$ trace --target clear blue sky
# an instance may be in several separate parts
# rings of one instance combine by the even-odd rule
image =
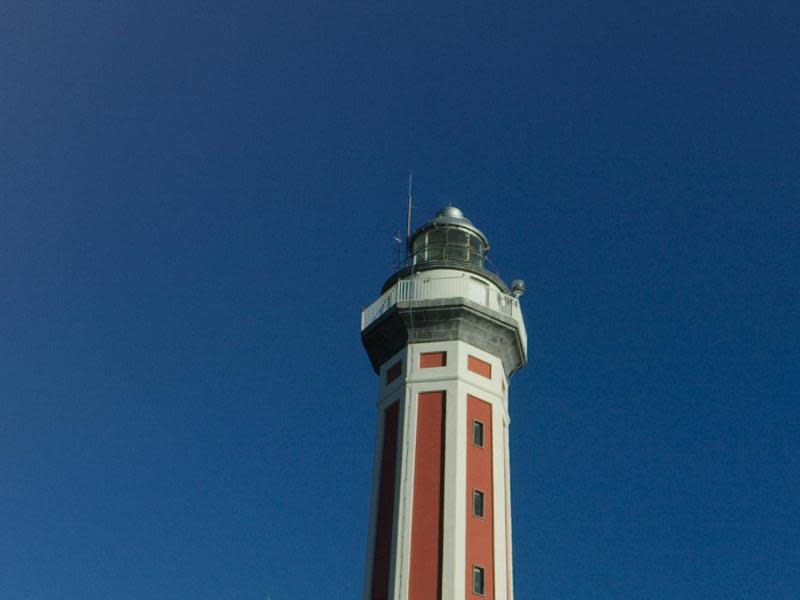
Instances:
[[[518,599],[797,599],[800,595],[800,10],[795,2],[525,2],[494,9],[484,3],[110,2],[27,3],[11,0],[0,8],[0,599],[357,599],[362,584],[377,384],[359,339],[359,309],[376,297],[394,262],[392,236],[403,227],[406,177],[414,169],[417,225],[443,204],[454,202],[489,236],[503,278],[523,277],[531,362],[511,382],[515,580]]]

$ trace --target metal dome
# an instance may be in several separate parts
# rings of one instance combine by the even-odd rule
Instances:
[[[489,246],[488,239],[470,220],[465,217],[460,209],[452,205],[441,208],[437,213],[436,216],[425,223],[412,234],[409,241],[411,246],[416,237],[422,233],[434,229],[453,227],[467,230],[476,235],[482,240],[488,252]]]
[[[437,216],[453,218],[458,219],[463,219],[463,212],[456,207],[451,205],[447,207],[442,208],[437,214]]]

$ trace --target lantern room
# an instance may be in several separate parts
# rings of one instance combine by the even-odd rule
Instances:
[[[436,263],[445,266],[470,266],[477,269],[483,269],[489,246],[485,235],[466,218],[459,208],[448,206],[440,210],[435,217],[427,222],[411,236],[409,243],[412,265],[421,266]]]

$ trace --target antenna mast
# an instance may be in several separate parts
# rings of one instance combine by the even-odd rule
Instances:
[[[413,171],[409,171],[408,195],[407,204],[406,234],[406,244],[407,246],[410,237],[411,229],[411,221],[412,199],[412,187]]]

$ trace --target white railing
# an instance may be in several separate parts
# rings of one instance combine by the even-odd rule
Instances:
[[[524,347],[527,346],[526,333],[518,299],[503,293],[493,287],[467,275],[450,277],[428,278],[422,274],[412,279],[401,279],[374,302],[361,311],[361,330],[364,330],[399,301],[452,298],[466,298],[517,321]]]

